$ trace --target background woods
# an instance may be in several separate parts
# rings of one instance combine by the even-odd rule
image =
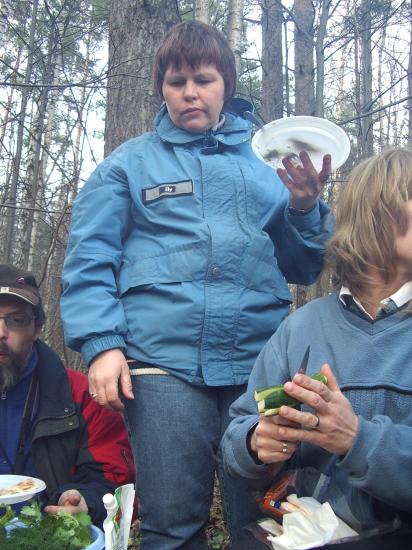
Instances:
[[[179,20],[195,17],[221,28],[227,35],[235,53],[239,71],[238,95],[252,101],[258,117],[264,122],[295,114],[323,116],[339,123],[351,137],[352,156],[328,186],[326,200],[333,202],[336,190],[353,164],[388,144],[406,143],[412,139],[412,2],[381,0],[297,0],[293,1],[263,0],[110,0],[0,0],[0,148],[0,261],[11,261],[34,270],[41,283],[48,317],[45,332],[46,340],[76,366],[81,360],[64,349],[59,317],[60,274],[70,219],[70,207],[82,183],[97,163],[124,140],[148,130],[161,99],[153,93],[150,74],[154,51],[167,29]],[[298,305],[324,290],[318,285],[311,289],[294,289]]]

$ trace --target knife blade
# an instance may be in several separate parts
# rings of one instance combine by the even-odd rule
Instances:
[[[310,351],[310,345],[307,346],[307,347],[304,355],[299,368],[298,371],[298,373],[302,374],[306,374],[308,363]]]

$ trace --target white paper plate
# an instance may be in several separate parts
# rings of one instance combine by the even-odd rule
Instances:
[[[36,494],[42,491],[46,488],[46,484],[41,480],[30,476],[12,475],[0,475],[0,489],[4,489],[8,488],[28,479],[32,479],[36,485],[34,487],[22,492],[0,495],[0,504],[13,504],[26,501],[31,498]]]
[[[350,142],[346,133],[337,125],[325,119],[308,116],[296,116],[291,118],[278,119],[267,124],[257,131],[252,140],[252,149],[259,158],[275,169],[283,167],[281,159],[290,155],[297,155],[303,150],[307,151],[316,169],[321,171],[323,155],[330,153],[332,157],[332,170],[339,168],[348,158],[350,151]]]

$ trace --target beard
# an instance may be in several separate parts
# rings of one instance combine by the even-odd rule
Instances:
[[[7,365],[0,361],[0,393],[1,393],[17,384],[27,364],[27,356],[23,357],[21,353],[16,353],[12,350],[3,342],[0,346],[0,352],[8,356]]]

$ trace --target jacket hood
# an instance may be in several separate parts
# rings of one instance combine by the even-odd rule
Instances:
[[[222,112],[225,116],[225,124],[215,132],[212,133],[218,141],[226,145],[237,145],[249,141],[251,137],[252,124],[240,115],[245,111],[253,111],[252,104],[245,100],[238,98],[234,98],[225,106]],[[175,126],[170,118],[165,104],[163,104],[160,109],[154,121],[156,131],[160,138],[164,141],[175,144],[185,144],[204,140],[208,132],[196,133],[192,133]]]

